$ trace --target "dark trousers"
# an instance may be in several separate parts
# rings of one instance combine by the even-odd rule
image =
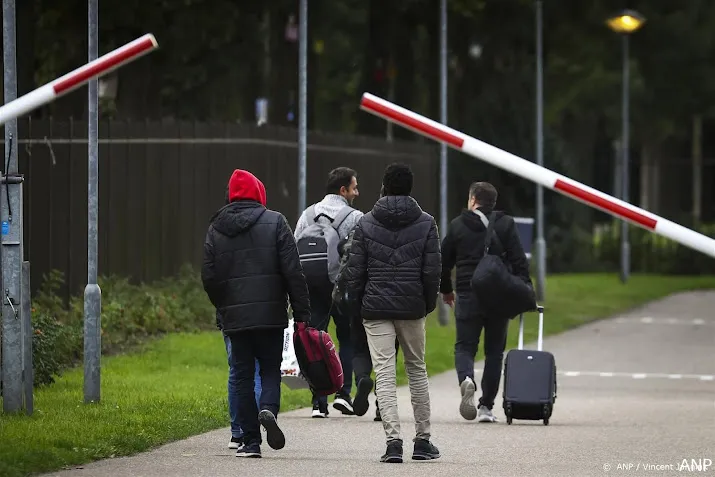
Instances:
[[[482,395],[478,403],[492,409],[499,388],[504,351],[505,350],[509,319],[486,316],[480,312],[476,298],[470,293],[460,293],[457,298],[455,314],[456,322],[455,366],[460,384],[467,376],[474,380],[474,363],[478,348],[481,333],[484,328],[484,345],[485,363],[481,383]]]
[[[351,317],[351,330],[353,341],[353,348],[354,352],[353,359],[353,365],[356,384],[364,377],[369,377],[373,369],[369,347],[365,330],[361,317],[357,313]],[[399,350],[399,340],[395,339],[396,354]]]
[[[284,330],[280,328],[273,329],[249,330],[229,334],[237,381],[240,425],[243,431],[244,443],[262,443],[258,417],[259,410],[256,404],[254,389],[254,376],[256,364],[258,360],[261,383],[260,410],[270,410],[277,417],[280,407],[281,367]]]
[[[339,355],[343,369],[344,380],[344,384],[342,388],[337,394],[341,394],[349,396],[351,394],[353,379],[353,345],[351,337],[351,331],[350,322],[348,316],[342,313],[338,307],[332,305],[331,290],[327,289],[323,290],[311,290],[310,291],[311,313],[311,320],[310,324],[313,328],[324,331],[328,328],[331,316],[335,322],[336,330],[336,337],[339,344]],[[319,396],[313,395],[313,404],[317,404],[321,403],[327,405],[327,396]]]

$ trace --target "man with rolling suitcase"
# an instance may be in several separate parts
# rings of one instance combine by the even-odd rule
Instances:
[[[453,307],[455,303],[455,297],[451,276],[452,269],[456,266],[456,322],[455,364],[461,394],[460,413],[467,421],[476,419],[480,422],[497,422],[492,411],[499,387],[509,320],[514,317],[507,311],[488,307],[472,290],[472,278],[485,253],[485,245],[490,245],[490,253],[501,257],[512,274],[531,286],[528,261],[520,240],[513,217],[499,211],[494,211],[498,194],[494,186],[487,182],[476,182],[470,185],[467,208],[456,218],[449,225],[442,243],[442,275],[440,289],[444,302]],[[477,387],[474,380],[474,363],[482,330],[484,330],[484,344],[485,364],[481,381],[482,393],[477,406],[473,400]],[[489,244],[485,244],[491,215],[493,234]]]

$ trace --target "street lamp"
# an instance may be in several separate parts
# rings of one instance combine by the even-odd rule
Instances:
[[[624,10],[619,14],[608,19],[606,23],[611,30],[622,35],[623,55],[623,81],[622,128],[622,142],[621,146],[622,156],[621,166],[622,170],[621,178],[622,182],[622,200],[628,203],[629,199],[629,36],[642,27],[646,19],[638,12],[631,10]],[[628,279],[630,270],[630,247],[628,239],[628,223],[624,220],[621,224],[621,282],[626,283]]]
[[[539,166],[543,166],[544,140],[543,123],[543,0],[536,0],[536,116],[536,161]],[[537,234],[535,242],[536,250],[537,267],[536,298],[540,301],[545,300],[546,277],[546,243],[544,235],[544,213],[543,188],[540,184],[536,187],[536,218]]]

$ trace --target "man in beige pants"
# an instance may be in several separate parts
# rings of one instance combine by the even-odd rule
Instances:
[[[409,167],[402,164],[391,164],[384,173],[382,195],[372,210],[361,218],[355,229],[349,258],[344,273],[349,302],[359,308],[366,334],[376,378],[376,393],[387,441],[387,449],[380,461],[400,463],[403,459],[403,444],[397,405],[396,386],[396,360],[395,337],[403,350],[415,421],[416,433],[412,458],[416,460],[429,460],[439,458],[440,452],[431,442],[429,386],[425,363],[425,316],[436,308],[441,270],[440,244],[435,219],[423,211],[411,195],[413,176]]]

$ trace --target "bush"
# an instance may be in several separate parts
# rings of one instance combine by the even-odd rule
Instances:
[[[631,267],[634,272],[679,275],[707,275],[715,273],[715,259],[706,256],[702,253],[639,227],[629,226],[629,239],[631,246]],[[620,238],[621,222],[614,222],[597,226],[593,234],[593,248],[597,259],[602,263],[617,268],[620,262]],[[699,232],[710,237],[715,237],[715,224],[703,224],[694,229]]]
[[[151,284],[132,285],[128,279],[113,276],[100,278],[99,283],[102,293],[101,330],[102,355],[115,354],[137,345],[149,338],[159,336],[169,332],[190,332],[215,328],[215,311],[204,293],[198,274],[191,267],[185,266],[176,277],[167,278]],[[68,307],[56,292],[63,286],[64,277],[61,272],[54,270],[43,277],[43,284],[33,300],[33,356],[35,372],[34,386],[50,384],[65,369],[79,364],[83,357],[83,341],[84,303],[82,295],[72,297]]]

